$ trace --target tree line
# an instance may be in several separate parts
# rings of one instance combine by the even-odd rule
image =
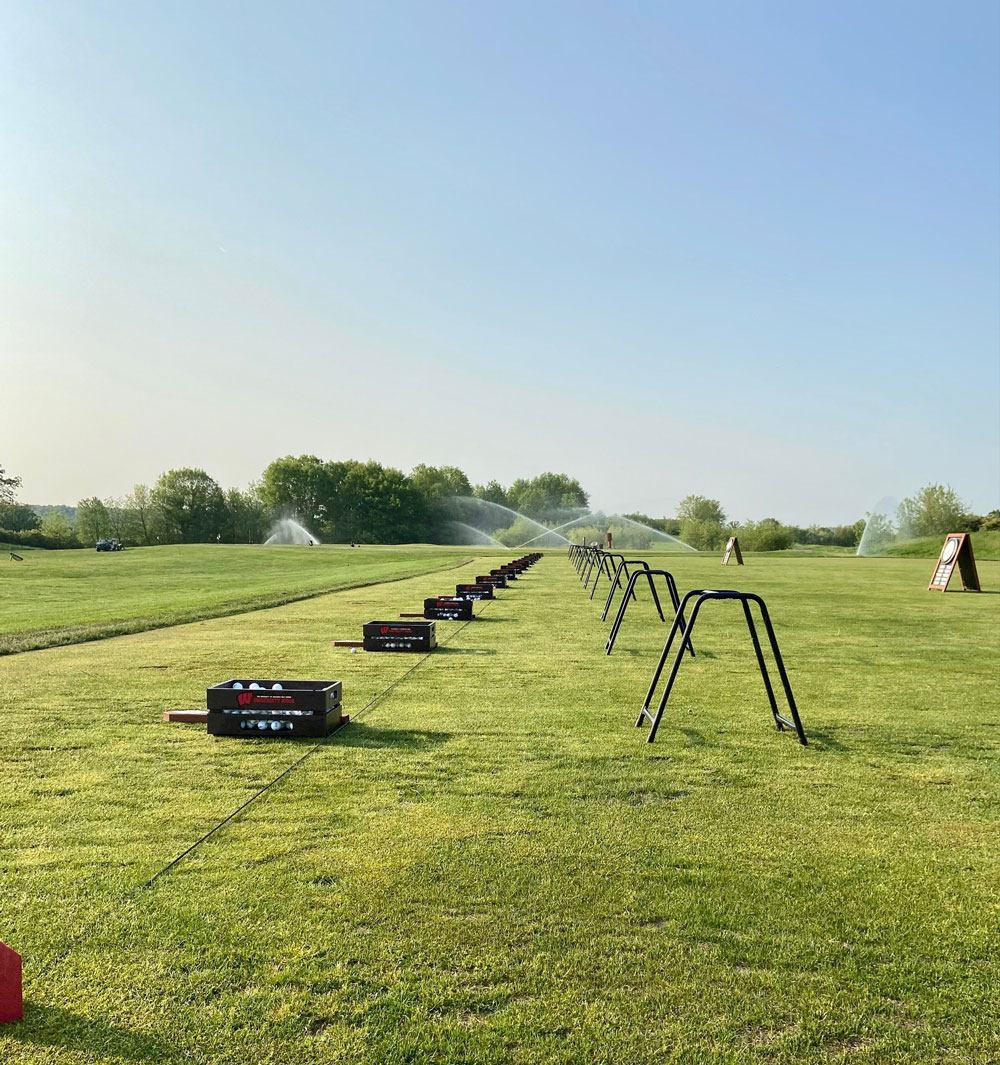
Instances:
[[[511,542],[528,540],[541,527],[562,526],[588,511],[589,496],[577,480],[565,474],[548,472],[516,480],[506,488],[496,480],[474,485],[459,467],[418,465],[409,473],[374,462],[322,460],[313,454],[274,459],[248,489],[224,488],[203,469],[185,468],[164,472],[152,486],[137,485],[122,498],[82,498],[75,507],[33,507],[17,502],[20,479],[0,469],[0,541],[42,547],[92,546],[100,539],[115,538],[128,545],[191,543],[262,543],[276,519],[292,516],[324,542],[404,543],[419,542],[453,542],[454,523],[468,521],[490,535]],[[675,537],[700,550],[717,550],[735,533],[746,550],[785,550],[796,544],[856,547],[866,527],[883,540],[1000,528],[1000,510],[974,516],[950,487],[930,484],[902,502],[896,515],[868,515],[848,525],[796,527],[772,518],[737,523],[728,517],[719,500],[691,494],[681,500],[676,516],[656,518],[642,513],[625,514],[626,518]],[[588,518],[563,530],[572,539],[600,539],[605,530]]]
[[[324,461],[310,454],[275,459],[247,489],[224,488],[202,468],[184,468],[163,473],[152,486],[138,484],[124,497],[102,499],[95,496],[80,500],[75,507],[32,507],[15,501],[20,479],[0,472],[0,541],[43,547],[93,546],[98,540],[113,538],[130,545],[219,542],[224,543],[261,543],[277,519],[292,516],[325,542],[402,543],[439,541],[449,535],[448,524],[456,518],[452,497],[479,499],[541,518],[560,506],[585,507],[589,498],[578,482],[565,474],[549,473],[516,480],[506,488],[494,480],[484,485],[473,485],[458,467],[418,465],[408,474],[374,461]]]
[[[719,501],[698,495],[690,495],[681,500],[676,519],[654,519],[641,515],[626,515],[677,537],[698,550],[714,550],[723,547],[730,535],[738,535],[743,549],[757,551],[787,550],[795,544],[824,546],[857,547],[868,523],[873,522],[885,530],[881,540],[907,539],[958,532],[1000,530],[1000,510],[993,510],[984,516],[973,514],[950,486],[931,484],[903,500],[895,515],[868,514],[853,523],[836,526],[813,525],[805,528],[783,523],[773,517],[739,523],[728,518]]]

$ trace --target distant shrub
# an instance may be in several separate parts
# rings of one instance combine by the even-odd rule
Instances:
[[[565,531],[567,538],[573,543],[579,545],[584,545],[603,540],[603,535],[599,529],[595,526],[573,526]]]
[[[612,549],[621,548],[631,550],[645,550],[653,543],[654,534],[648,530],[632,525],[611,525],[608,531],[612,534]]]
[[[748,522],[738,530],[738,534],[741,546],[749,550],[761,552],[784,550],[790,549],[794,541],[793,529],[784,525],[772,518],[765,518],[758,522]]]
[[[40,530],[8,530],[0,528],[0,543],[51,549],[76,549],[81,547],[72,530],[66,536],[51,536]]]
[[[679,536],[680,528],[680,521],[675,518],[654,518],[641,512],[625,513],[624,517],[675,537]]]
[[[726,527],[720,522],[714,520],[691,518],[680,522],[680,539],[687,544],[699,550],[712,550],[720,548],[725,544],[728,534]]]
[[[853,524],[830,527],[814,525],[807,528],[792,527],[794,542],[799,544],[825,546],[854,547],[858,545],[865,530],[867,520],[863,518]]]
[[[502,543],[512,548],[530,541],[529,546],[534,547],[548,542],[543,532],[536,523],[524,518],[518,518],[507,528],[494,531],[493,536]]]

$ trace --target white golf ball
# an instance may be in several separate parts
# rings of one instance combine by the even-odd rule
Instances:
[[[283,690],[283,686],[279,683],[274,683],[272,686],[272,690]]]
[[[272,730],[280,730],[282,727],[282,722],[276,720],[272,721],[270,726]]]
[[[351,654],[355,654],[357,650],[356,648],[351,648],[350,651]]]
[[[241,682],[237,681],[232,684],[232,688],[235,689],[241,689],[243,688],[243,684]]]
[[[249,684],[249,689],[260,689],[261,685],[257,682],[253,682]]]

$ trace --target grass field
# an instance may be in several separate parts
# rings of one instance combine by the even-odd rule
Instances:
[[[194,545],[179,547],[137,548],[114,554],[91,551],[35,551],[21,563],[0,564],[0,654],[90,640],[281,604],[325,592],[425,573],[472,557],[472,549],[424,546],[416,548],[277,547],[214,545]]]
[[[750,647],[730,604],[705,612],[654,746],[632,724],[665,631],[644,602],[633,607],[612,657],[602,654],[606,628],[564,556],[555,551],[468,625],[440,623],[443,648],[429,657],[351,654],[327,645],[377,615],[390,616],[476,572],[477,565],[327,595],[273,609],[6,658],[1,662],[0,937],[25,954],[27,1017],[0,1032],[0,1062],[352,1063],[720,1062],[983,1063],[1000,1060],[1000,800],[999,563],[979,565],[987,595],[926,593],[927,560],[748,556],[746,568],[722,570],[716,557],[678,556],[670,561],[681,588],[726,585],[759,591],[768,601],[811,745],[774,733]],[[164,708],[203,705],[205,686],[235,675],[341,677],[351,724],[314,750],[294,741],[212,740],[201,728],[160,723]],[[260,792],[238,817],[214,827]]]

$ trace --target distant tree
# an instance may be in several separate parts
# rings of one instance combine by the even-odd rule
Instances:
[[[7,476],[4,468],[0,465],[0,503],[13,503],[16,497],[16,491],[21,485],[21,477]]]
[[[898,510],[898,524],[904,536],[917,537],[943,534],[953,531],[961,531],[961,523],[966,511],[965,505],[950,486],[931,484],[921,489],[915,496],[904,499]]]
[[[137,484],[122,501],[122,505],[129,513],[135,542],[145,545],[151,545],[154,541],[154,510],[151,490],[145,485]]]
[[[980,523],[980,529],[983,531],[1000,531],[1000,510],[994,509],[983,516]]]
[[[471,485],[465,473],[459,468],[452,466],[435,467],[421,464],[415,466],[410,475],[410,481],[424,496],[426,500],[431,501],[457,496],[469,496],[473,494]]]
[[[354,462],[348,464],[334,501],[333,521],[338,539],[374,543],[406,543],[424,539],[428,521],[426,503],[421,493],[400,470],[373,462],[363,463]]]
[[[682,523],[686,521],[694,521],[715,523],[721,526],[726,523],[726,516],[719,501],[698,495],[689,495],[680,501],[678,509],[678,520]]]
[[[485,485],[476,485],[472,494],[477,498],[503,506],[509,506],[508,501],[507,492],[500,483],[495,480],[491,480]]]
[[[430,516],[427,498],[421,488],[399,470],[373,462],[363,463],[352,460],[324,462],[314,456],[288,456],[271,463],[264,471],[259,493],[265,505],[277,512],[296,517],[326,539],[336,542],[361,541],[373,543],[409,542],[426,539]],[[464,474],[454,468],[423,467],[421,471],[433,491],[470,490]]]
[[[45,516],[38,531],[44,535],[49,542],[46,546],[66,548],[73,547],[79,542],[76,529],[66,516],[57,510],[53,510]]]
[[[723,546],[729,533],[727,527],[716,521],[689,518],[680,521],[679,532],[679,538],[685,543],[699,550],[714,550]]]
[[[225,503],[222,491],[218,483],[203,470],[195,468],[184,468],[163,473],[152,490],[152,500],[162,531],[162,538],[168,542],[198,543],[215,540],[222,533],[225,523]]]
[[[700,550],[713,550],[722,546],[727,539],[726,516],[719,501],[698,495],[691,494],[681,500],[678,509],[679,535],[684,542]]]
[[[321,535],[327,536],[332,532],[330,507],[348,464],[324,462],[314,455],[285,456],[273,461],[263,472],[258,493],[265,506],[277,514],[296,518]]]
[[[265,533],[271,522],[270,512],[261,498],[256,485],[252,484],[245,492],[235,488],[228,489],[225,494],[227,517],[227,528],[223,540],[234,543],[261,543],[265,538]]]
[[[136,518],[124,499],[108,498],[104,503],[111,536],[123,543],[135,543],[139,542]]]
[[[26,505],[11,502],[9,503],[0,503],[0,529],[12,531],[27,531],[38,529],[41,524],[41,518],[32,508]]]
[[[507,492],[508,504],[511,508],[536,520],[555,520],[564,515],[567,510],[586,508],[590,499],[577,480],[562,474],[547,472],[530,479],[517,479]]]
[[[99,540],[107,537],[110,532],[109,518],[105,504],[97,497],[80,500],[77,507],[76,532],[80,542],[87,546],[93,545]]]

